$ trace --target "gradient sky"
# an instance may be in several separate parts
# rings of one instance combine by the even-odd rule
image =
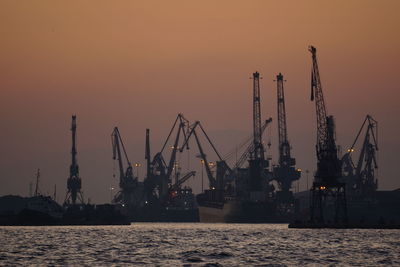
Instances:
[[[0,5],[0,120],[1,124],[0,139],[0,194],[29,194],[29,182],[34,180],[36,169],[42,168],[41,188],[43,192],[52,194],[55,183],[58,189],[58,201],[64,200],[70,161],[70,122],[72,114],[77,114],[78,126],[78,158],[85,196],[95,202],[110,201],[110,185],[116,186],[118,181],[112,177],[114,165],[112,161],[110,135],[114,126],[118,126],[127,146],[131,161],[144,163],[144,144],[145,128],[151,128],[153,154],[158,150],[177,114],[181,112],[190,120],[201,120],[223,155],[251,132],[251,73],[258,70],[261,74],[262,108],[263,120],[270,116],[276,119],[276,88],[273,79],[281,71],[287,81],[285,85],[288,131],[298,168],[315,170],[315,106],[310,101],[310,80],[311,56],[306,47],[311,44],[316,46],[325,98],[329,114],[335,115],[337,126],[337,142],[344,149],[351,145],[366,114],[371,114],[379,123],[379,188],[383,190],[400,188],[400,181],[397,161],[400,149],[399,101],[400,67],[400,1],[185,1],[25,1],[1,0]],[[266,141],[272,141],[271,154],[277,160],[277,132],[275,119]],[[200,173],[188,182],[199,192]],[[306,179],[305,174],[300,183],[300,189],[305,189]],[[143,178],[144,166],[138,172]]]

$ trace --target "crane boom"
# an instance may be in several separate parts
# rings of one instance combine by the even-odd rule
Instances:
[[[173,189],[177,190],[176,189],[180,188],[181,185],[185,182],[191,177],[195,175],[197,173],[194,171],[192,171],[186,174],[177,181],[172,187],[172,189]]]
[[[250,155],[254,150],[254,142],[251,142],[238,160],[235,165],[237,169],[238,168],[241,167],[244,163],[249,157]],[[264,122],[261,128],[261,134],[263,134],[268,125],[272,122],[272,118],[267,119],[269,120],[264,121]]]
[[[171,177],[170,177],[174,168],[175,163],[176,159],[176,154],[178,150],[178,145],[180,137],[181,131],[184,132],[184,129],[185,125],[182,119],[181,114],[179,114],[177,120],[179,119],[179,124],[176,136],[174,143],[173,147],[172,145],[172,150],[171,154],[170,159],[167,170],[167,176],[166,176],[169,180],[170,183],[171,181]],[[175,123],[171,131],[174,129],[176,124]]]
[[[216,186],[216,180],[213,176],[205,153],[204,152],[198,137],[196,132],[194,128],[193,130],[193,134],[197,143],[200,154],[200,156],[204,162],[204,164],[209,182],[210,188],[215,188]]]

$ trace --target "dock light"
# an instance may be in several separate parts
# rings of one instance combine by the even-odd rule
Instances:
[[[350,149],[349,149],[346,151],[350,153],[355,151],[354,150],[353,148],[352,148]]]
[[[325,190],[327,188],[324,186],[320,186],[320,190]]]
[[[297,170],[298,172],[302,172],[302,169],[298,168]]]

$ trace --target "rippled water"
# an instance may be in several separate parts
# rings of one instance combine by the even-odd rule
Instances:
[[[205,224],[140,223],[127,226],[90,226],[30,227],[0,227],[0,265],[84,265],[97,266],[120,265],[179,266],[246,266],[341,265],[375,266],[380,265],[400,265],[400,230],[319,230],[289,229],[284,224]]]

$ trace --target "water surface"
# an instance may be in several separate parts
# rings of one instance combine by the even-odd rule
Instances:
[[[346,265],[359,266],[400,265],[400,230],[332,229],[288,229],[286,224],[213,224],[191,223],[136,223],[129,226],[75,226],[29,227],[0,227],[0,265],[54,265],[119,266],[123,265],[130,266],[291,266],[308,265],[341,266]]]

